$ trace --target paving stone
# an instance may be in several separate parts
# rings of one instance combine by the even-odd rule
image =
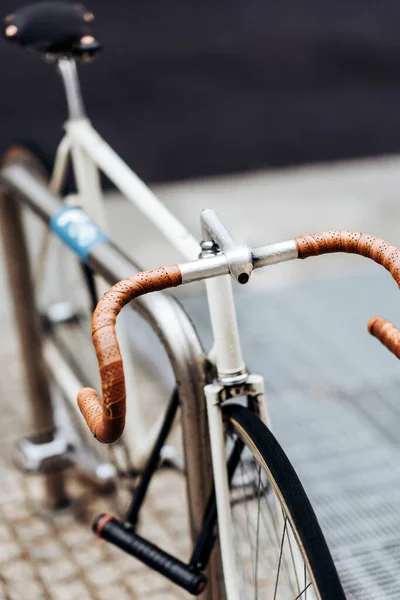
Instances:
[[[29,560],[28,558],[21,558],[10,561],[7,565],[3,566],[2,570],[2,574],[6,582],[19,582],[23,581],[28,583],[34,581],[36,578],[35,568]]]
[[[96,539],[93,544],[89,547],[75,549],[74,554],[74,559],[78,564],[81,568],[85,568],[95,564],[101,564],[105,557],[100,544],[98,544]]]
[[[48,593],[39,582],[34,580],[27,582],[23,581],[13,584],[9,589],[9,595],[12,600],[48,600]]]
[[[160,597],[165,593],[171,593],[171,588],[176,591],[176,587],[165,579],[164,577],[157,573],[149,571],[144,577],[138,578],[125,578],[124,583],[132,588],[138,594],[139,598],[153,597],[152,594]]]
[[[100,570],[97,565],[84,571],[89,582],[95,586],[100,589],[114,584],[118,582],[121,578],[121,573],[119,568],[118,563],[113,563],[109,564],[103,564]]]
[[[132,557],[118,549],[107,544],[106,549],[108,550],[112,550],[112,552],[104,552],[104,562],[108,564],[118,564],[118,567],[121,578],[125,581],[126,577],[134,576],[135,578],[148,576],[151,572],[146,565],[145,565],[140,561],[133,557]]]
[[[22,487],[18,485],[18,482],[8,473],[7,476],[2,478],[0,490],[0,502],[7,502],[5,503],[24,501],[24,491]]]
[[[46,523],[37,519],[30,519],[32,520],[18,524],[16,528],[17,535],[19,539],[23,542],[34,542],[39,538],[43,538],[51,533],[51,527]]]
[[[58,561],[65,558],[65,551],[63,547],[58,540],[47,537],[42,538],[35,543],[30,545],[30,553],[39,563],[44,565],[49,563],[52,564],[57,564],[57,560]]]
[[[92,546],[92,544],[95,544],[97,540],[92,531],[87,526],[83,527],[82,524],[79,526],[75,523],[72,527],[62,531],[60,531],[59,535],[68,548],[75,551],[84,549]]]
[[[76,565],[71,560],[69,557],[65,557],[53,564],[40,563],[39,570],[41,576],[45,582],[49,583],[54,584],[54,582],[58,583],[70,581],[72,579],[77,577],[78,569]]]
[[[0,544],[0,564],[5,563],[20,557],[22,552],[20,545],[13,541],[5,541]]]
[[[32,514],[27,507],[25,503],[21,502],[13,503],[15,502],[7,502],[2,504],[2,510],[6,518],[13,522],[16,521],[20,521],[27,520],[32,518]]]
[[[70,581],[66,584],[62,584],[58,583],[55,585],[52,584],[49,586],[54,598],[57,598],[57,600],[93,600],[93,596],[92,594],[85,584],[78,580]]]
[[[13,536],[11,531],[7,525],[5,524],[0,524],[0,545],[1,545],[5,544],[13,540]]]
[[[103,589],[98,589],[96,594],[100,600],[108,600],[112,599],[117,600],[133,600],[132,593],[122,586],[118,585],[111,585],[113,586],[108,586]]]
[[[161,600],[171,600],[186,599],[190,597],[188,594],[172,592],[164,592],[162,591],[157,594],[157,597]],[[155,600],[156,596],[152,594],[148,597],[154,600]]]

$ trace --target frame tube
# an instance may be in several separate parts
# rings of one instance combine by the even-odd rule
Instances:
[[[66,134],[59,144],[56,153],[53,170],[52,176],[49,185],[50,188],[53,192],[58,194],[61,193],[61,189],[65,181],[66,173],[70,156],[71,148],[71,144],[70,140]]]
[[[74,140],[72,140],[71,151],[71,157],[74,174],[78,191],[79,201],[81,206],[85,211],[101,228],[106,229],[106,222],[103,196],[100,184],[100,179],[98,170],[91,158],[81,146]],[[76,122],[81,124],[82,120]]]
[[[219,397],[224,388],[220,385],[210,384],[204,387],[206,399],[213,467],[215,492],[218,516],[218,528],[226,594],[227,600],[240,600],[235,553],[234,552],[235,543],[233,533],[232,517],[229,496],[229,485],[226,464],[224,430],[221,410],[219,404]]]
[[[188,260],[192,260],[198,256],[200,251],[199,244],[195,238],[191,235],[181,223],[159,200],[155,195],[101,137],[87,120],[66,122],[65,127],[72,140],[83,148],[95,163],[117,187],[125,197],[139,209],[162,233],[179,252]]]
[[[236,382],[238,378],[242,380],[246,378],[246,371],[244,361],[242,355],[232,288],[232,283],[230,277],[226,275],[222,277],[207,280],[207,296],[213,334],[216,364],[218,373],[218,379],[222,382],[229,383],[233,378]]]
[[[176,416],[179,405],[179,394],[175,388],[166,411],[160,431],[151,453],[149,457],[144,470],[141,475],[138,483],[133,493],[133,499],[129,508],[126,514],[125,521],[136,527],[138,520],[139,511],[143,503],[152,477],[158,466],[161,451],[171,430],[173,422]]]

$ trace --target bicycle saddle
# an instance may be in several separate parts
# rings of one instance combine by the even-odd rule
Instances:
[[[5,38],[22,46],[32,48],[44,53],[76,56],[91,55],[100,49],[100,45],[92,34],[92,22],[95,16],[82,4],[73,5],[66,2],[42,2],[22,8],[4,18],[2,25],[2,32]]]

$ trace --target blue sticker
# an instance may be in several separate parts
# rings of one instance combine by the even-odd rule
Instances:
[[[75,207],[69,207],[67,206],[60,209],[52,218],[50,222],[50,229],[57,235],[72,249],[76,252],[83,261],[87,260],[90,251],[93,245],[100,242],[109,241],[108,237],[86,214],[82,209]]]

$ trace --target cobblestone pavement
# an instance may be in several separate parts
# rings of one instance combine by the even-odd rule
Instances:
[[[165,584],[165,580],[156,574],[149,572],[145,566],[95,537],[90,530],[90,521],[95,513],[111,507],[109,500],[96,498],[94,494],[74,486],[75,493],[81,492],[80,506],[53,514],[39,508],[40,480],[25,478],[9,468],[2,466],[1,475],[2,481],[0,513],[0,599],[5,600],[110,600],[135,600],[141,598],[161,599],[184,598],[185,594]],[[174,540],[174,551],[184,556],[187,549],[181,518],[157,504],[157,497],[162,497],[162,503],[168,502],[167,489],[176,489],[178,475],[174,475],[166,481],[164,475],[158,478],[154,487],[150,505],[146,512],[144,521],[149,525],[143,527],[146,534],[156,543],[168,546]]]
[[[185,599],[187,595],[134,559],[95,537],[90,528],[93,517],[104,510],[113,511],[115,497],[100,494],[78,479],[73,470],[68,470],[67,487],[73,500],[72,507],[55,512],[44,509],[44,485],[40,476],[24,476],[13,467],[10,457],[12,445],[16,439],[29,431],[29,413],[15,340],[10,334],[9,328],[3,322],[1,330],[7,341],[0,349],[1,370],[0,393],[0,405],[2,436],[0,442],[0,600],[135,600],[146,598],[153,600]],[[153,542],[186,559],[189,551],[185,514],[183,478],[174,471],[162,471],[155,478],[149,493],[149,500],[143,510],[142,531]]]

